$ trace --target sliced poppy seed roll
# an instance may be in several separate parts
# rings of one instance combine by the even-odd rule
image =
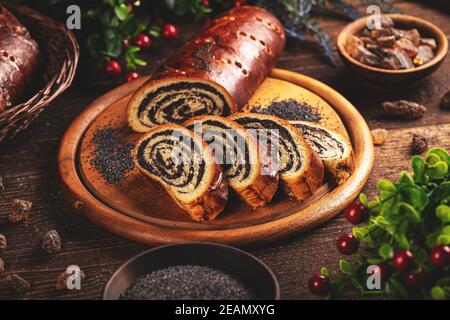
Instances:
[[[259,144],[266,140],[267,150],[272,160],[277,156],[278,169],[280,173],[280,177],[288,194],[292,194],[299,200],[305,200],[315,192],[320,186],[323,180],[324,174],[324,169],[322,161],[305,140],[299,130],[284,120],[273,116],[267,115],[248,113],[237,113],[230,116],[230,118],[246,128],[252,134],[258,137]],[[277,155],[271,154],[277,151]]]
[[[129,104],[128,111],[128,122],[131,128],[138,132],[146,132],[151,128],[158,125],[172,123],[181,124],[191,117],[201,115],[228,115],[236,110],[235,104],[226,90],[219,85],[211,81],[179,77],[177,78],[166,78],[153,81],[137,91],[133,98],[134,102]]]
[[[190,41],[185,44],[174,56],[169,58],[142,87],[138,89],[128,103],[128,124],[134,131],[145,132],[157,125],[171,123],[182,124],[193,116],[210,115],[227,116],[245,105],[273,68],[276,60],[281,54],[285,44],[285,36],[282,24],[268,11],[258,7],[242,6],[223,13],[215,19]]]
[[[341,134],[337,132],[316,124],[310,122],[300,121],[291,121],[290,123],[299,129],[302,133],[304,137],[322,160],[326,169],[332,174],[338,184],[345,182],[352,173],[354,167],[352,147],[348,139]]]
[[[188,120],[184,125],[190,130],[194,131],[195,134],[202,137],[205,142],[209,144],[215,155],[217,163],[222,165],[223,171],[230,185],[244,201],[254,208],[265,205],[270,202],[278,187],[278,181],[279,177],[278,172],[273,166],[266,154],[265,150],[261,151],[256,139],[247,132],[244,128],[234,121],[226,118],[215,116],[199,116]]]
[[[162,125],[152,129],[139,140],[133,152],[133,158],[137,167],[143,174],[159,183],[174,200],[180,206],[196,221],[213,220],[223,209],[228,199],[228,186],[221,169],[216,163],[211,149],[198,137],[194,133],[179,125]]]

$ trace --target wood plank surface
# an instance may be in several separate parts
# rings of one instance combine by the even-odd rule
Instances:
[[[22,296],[9,290],[0,274],[0,299],[99,299],[107,279],[118,266],[129,258],[147,248],[120,238],[97,227],[71,209],[62,197],[57,171],[56,156],[61,136],[70,123],[88,103],[114,87],[112,83],[91,83],[87,74],[81,69],[73,86],[50,105],[30,127],[12,140],[0,145],[0,174],[7,190],[0,194],[0,233],[5,234],[8,240],[8,249],[1,255],[6,265],[5,274],[18,273],[32,283],[32,291]],[[426,134],[430,139],[430,146],[439,146],[450,149],[450,112],[439,109],[438,105],[441,97],[450,85],[450,57],[446,58],[441,68],[427,80],[406,91],[391,93],[376,91],[365,87],[339,63],[337,68],[331,67],[313,52],[295,43],[289,43],[287,50],[278,63],[278,67],[306,74],[327,83],[348,98],[363,114],[371,128],[386,128],[390,132],[385,145],[375,148],[375,167],[365,190],[369,197],[374,196],[376,180],[382,177],[395,179],[400,171],[408,168],[412,133]],[[283,299],[309,299],[314,298],[308,291],[306,283],[310,275],[318,271],[322,265],[334,270],[340,257],[335,247],[335,241],[341,232],[348,230],[352,227],[340,215],[320,227],[278,244],[251,251],[267,263],[279,278]],[[411,122],[387,120],[379,104],[383,101],[401,98],[417,101],[428,106],[429,110],[423,119]],[[419,16],[434,21],[450,37],[450,23],[449,14],[439,10],[427,2],[396,1],[402,12]],[[71,264],[78,264],[87,275],[80,291],[55,291],[56,276]],[[7,219],[13,199],[25,199],[33,202],[33,216],[27,223],[11,224]],[[172,44],[150,51],[151,63],[147,71],[151,72],[165,56],[178,47],[196,31],[197,27],[187,26],[183,29],[183,38]],[[40,249],[40,239],[50,229],[57,229],[63,240],[63,251],[55,256],[44,255]],[[345,24],[344,20],[321,18],[321,24],[334,40],[337,33]],[[348,291],[342,297],[354,299],[360,298],[356,292]]]

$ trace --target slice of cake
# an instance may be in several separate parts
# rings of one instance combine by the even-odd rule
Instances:
[[[352,173],[354,167],[352,147],[350,141],[341,134],[314,123],[303,121],[291,121],[290,123],[299,129],[305,138],[311,146],[317,153],[322,160],[326,169],[332,174],[338,184],[345,182]]]
[[[183,208],[195,221],[213,220],[224,208],[228,199],[228,185],[220,167],[215,162],[214,156],[210,148],[198,137],[194,133],[179,125],[162,125],[152,129],[140,139],[133,151],[133,158],[138,169],[146,176],[160,184],[179,206]]]
[[[215,155],[217,163],[222,165],[224,173],[230,185],[243,200],[254,208],[265,205],[270,202],[278,187],[278,171],[274,169],[268,157],[265,150],[261,150],[255,138],[236,122],[226,118],[215,116],[199,116],[188,120],[184,125],[197,135],[202,137],[205,142],[209,144]]]
[[[299,200],[305,200],[315,192],[320,186],[323,180],[324,174],[324,169],[322,161],[305,140],[297,128],[291,125],[285,120],[273,116],[260,114],[246,113],[236,113],[229,117],[244,127],[257,138],[259,143],[263,143],[267,146],[267,150],[273,162],[277,163],[281,179],[287,192],[293,195]]]

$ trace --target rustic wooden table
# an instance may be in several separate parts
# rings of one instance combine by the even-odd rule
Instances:
[[[103,231],[75,212],[62,198],[58,178],[56,156],[61,137],[70,123],[89,102],[112,88],[111,85],[99,84],[88,86],[89,78],[79,73],[74,86],[61,96],[25,131],[12,140],[0,145],[0,175],[3,179],[6,189],[0,196],[0,233],[5,234],[8,240],[8,248],[2,256],[6,265],[6,273],[18,273],[33,284],[29,294],[19,295],[10,290],[0,281],[0,299],[22,298],[29,299],[99,299],[106,281],[117,267],[131,257],[148,248]],[[333,69],[315,53],[290,42],[284,55],[278,62],[278,67],[309,75],[328,84],[346,96],[363,114],[371,128],[384,128],[389,130],[388,140],[384,145],[375,149],[375,166],[365,189],[369,197],[375,195],[376,180],[382,177],[395,179],[401,170],[408,169],[411,137],[414,132],[429,136],[430,146],[439,146],[450,149],[450,112],[439,109],[438,105],[441,97],[450,85],[450,57],[446,58],[441,68],[426,81],[415,87],[405,91],[394,93],[377,92],[365,87],[341,65]],[[307,281],[310,275],[319,271],[322,265],[334,270],[340,257],[335,246],[335,241],[340,233],[351,228],[341,214],[320,227],[279,244],[251,251],[269,265],[279,278],[283,299],[313,299],[307,288]],[[402,98],[415,101],[428,105],[429,111],[424,118],[413,122],[392,121],[385,118],[379,104],[385,100],[395,100]],[[402,12],[415,15],[432,21],[450,35],[450,16],[431,6],[415,2],[397,1]],[[65,291],[55,291],[56,276],[72,263],[78,265],[84,270],[86,277],[81,290]],[[7,218],[13,199],[25,199],[33,202],[33,217],[26,223],[10,224]],[[63,240],[63,251],[55,256],[42,255],[40,248],[41,237],[50,229],[57,229]],[[183,27],[183,38],[171,45],[156,49],[151,54],[149,73],[171,51],[182,44],[196,29]],[[321,22],[334,41],[337,33],[346,22],[330,18]],[[348,291],[342,297],[355,299],[359,297],[358,292]]]

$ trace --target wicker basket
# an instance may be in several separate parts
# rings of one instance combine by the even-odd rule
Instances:
[[[27,7],[3,3],[28,29],[37,43],[39,44],[42,53],[43,82],[31,98],[0,113],[0,143],[7,138],[11,138],[18,132],[27,128],[31,121],[37,117],[49,103],[70,86],[74,76],[79,56],[79,46],[73,33],[66,28],[63,24],[57,23],[45,16]]]

